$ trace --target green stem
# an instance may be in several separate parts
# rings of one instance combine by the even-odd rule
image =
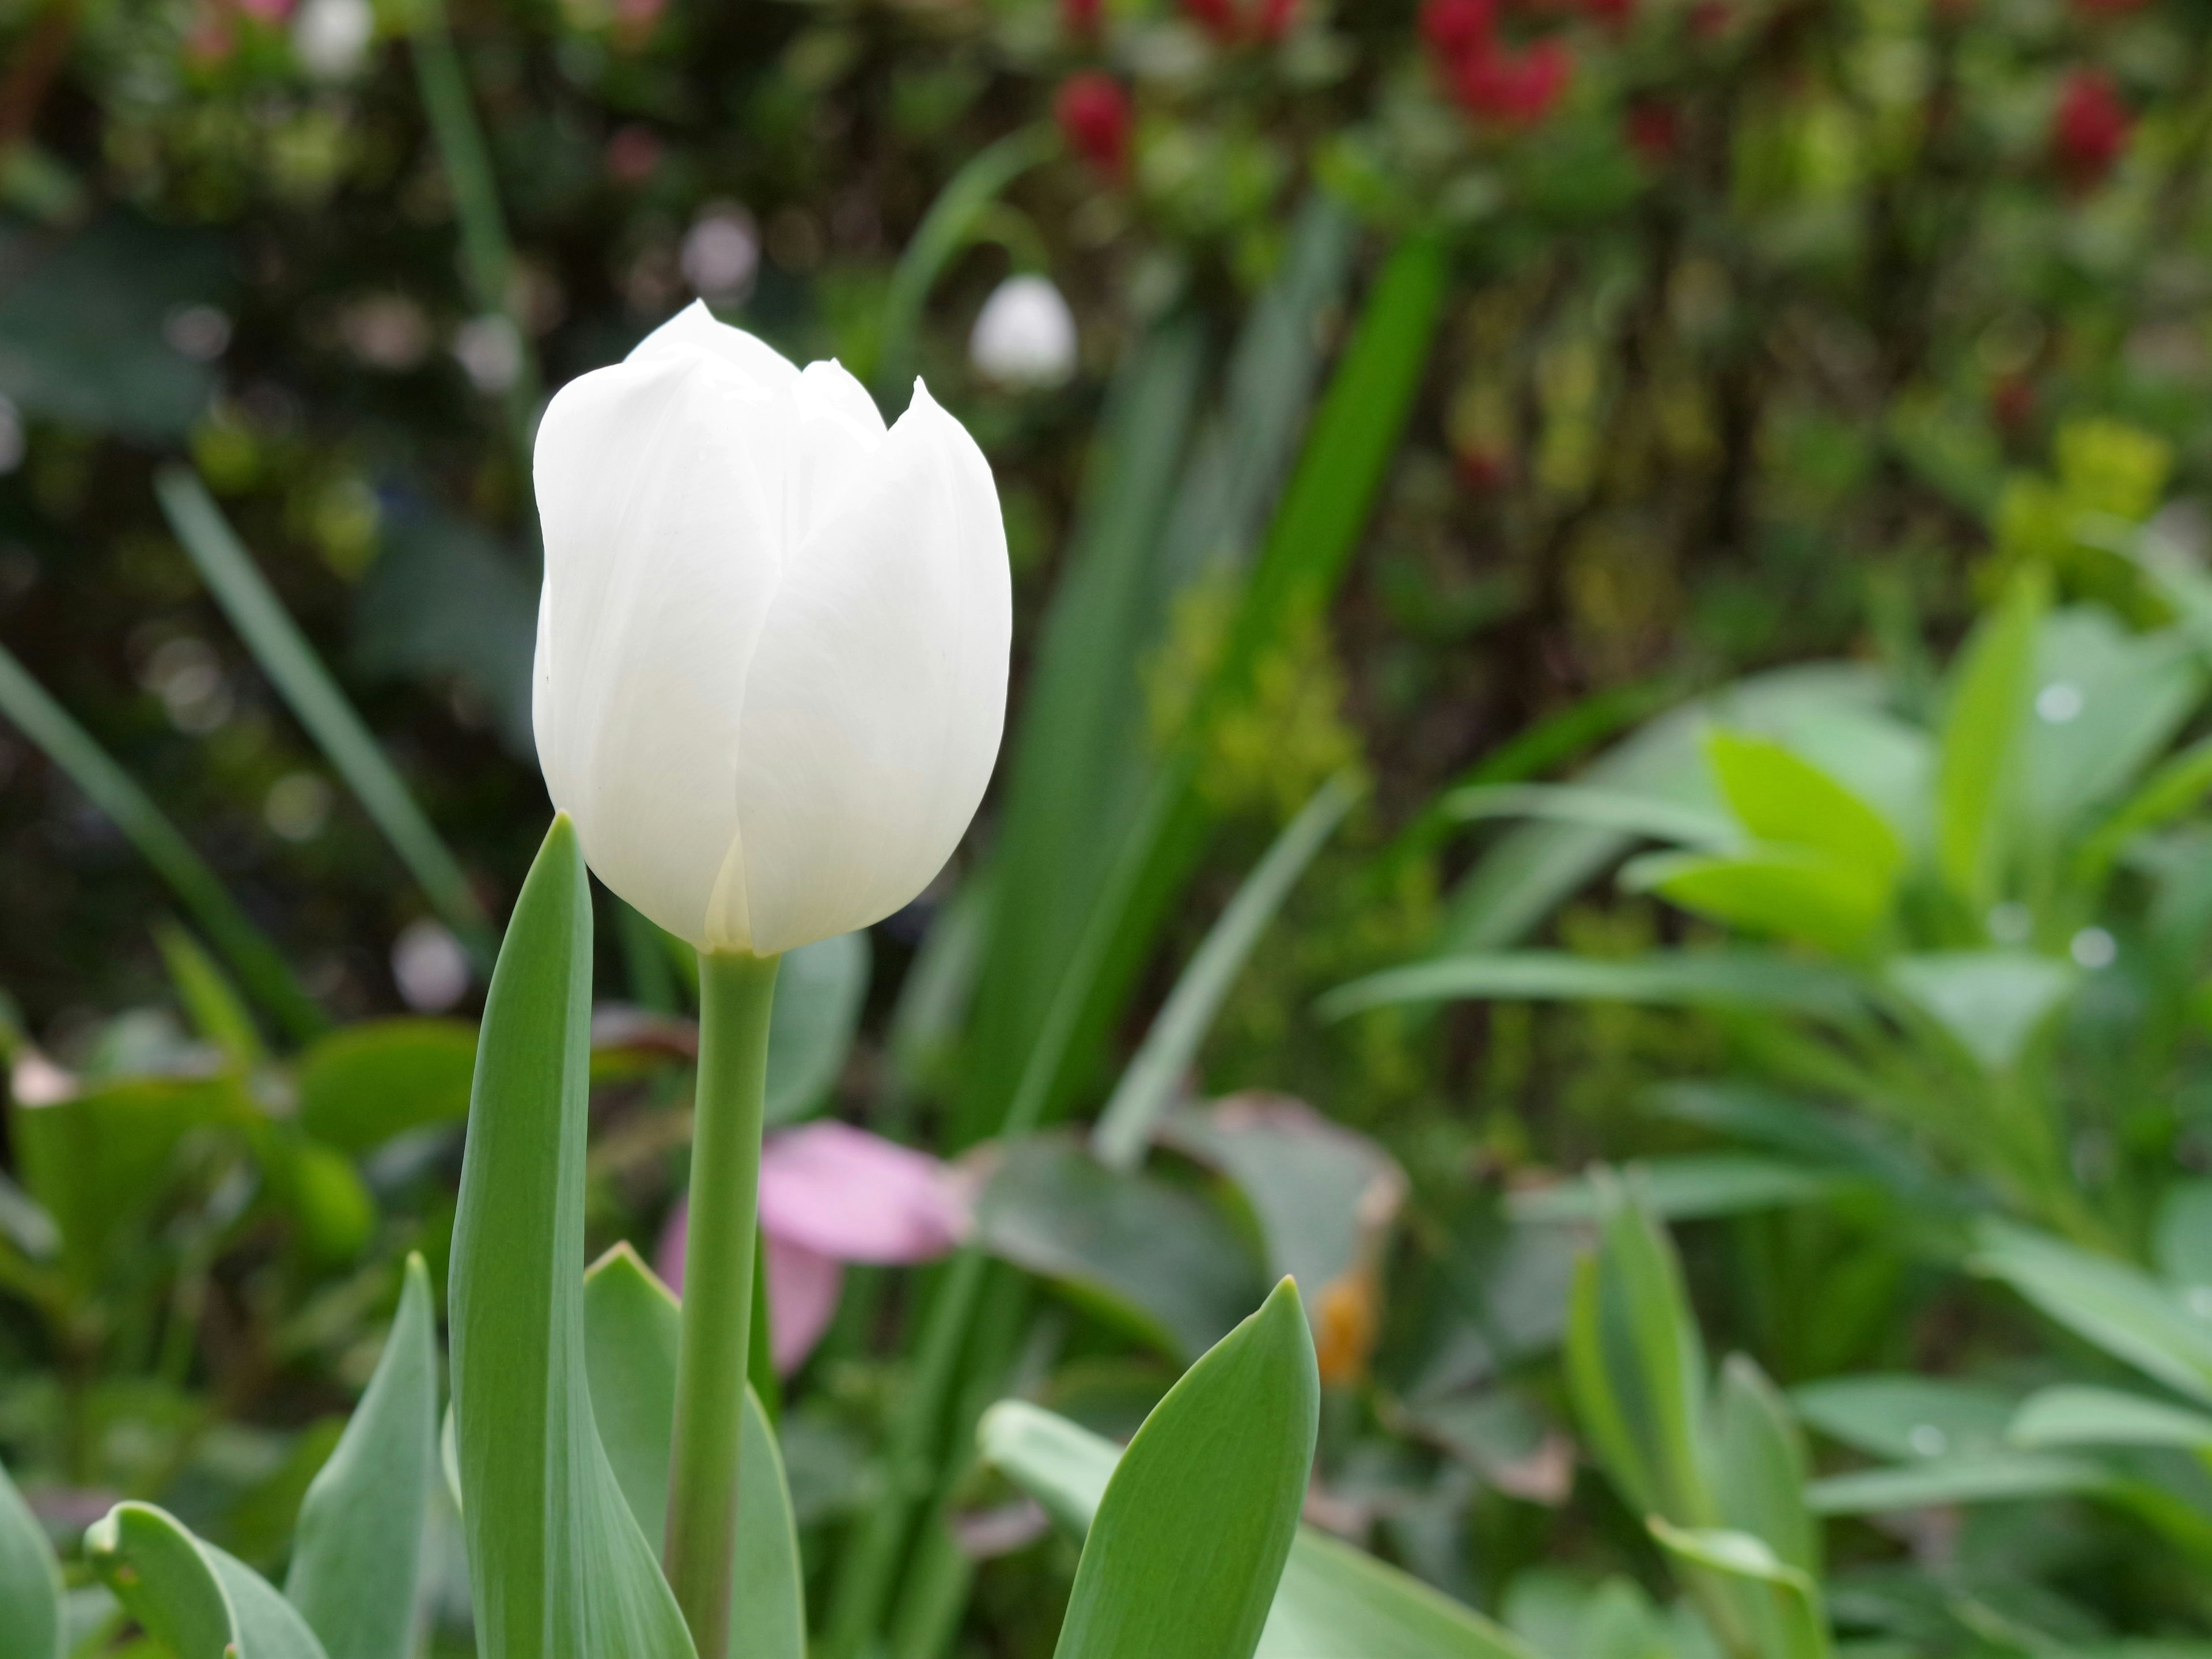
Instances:
[[[738,1522],[738,1474],[754,1292],[757,1191],[770,1013],[778,958],[702,951],[700,957],[701,1037],[664,1566],[701,1659],[722,1659],[727,1650],[732,1573]]]

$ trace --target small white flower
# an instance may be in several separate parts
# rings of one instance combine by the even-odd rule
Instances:
[[[477,390],[489,395],[502,393],[513,386],[520,373],[523,359],[522,343],[514,324],[505,316],[489,314],[471,319],[456,329],[452,351]]]
[[[2075,934],[2069,943],[2069,955],[2083,969],[2096,970],[2109,967],[2117,958],[2117,943],[2112,934],[2102,927],[2092,926],[2081,929]]]
[[[306,0],[295,14],[291,30],[292,50],[303,68],[314,78],[335,82],[353,78],[365,67],[375,32],[375,13],[370,0]]]
[[[1048,277],[1024,273],[1009,277],[993,292],[978,314],[970,338],[970,362],[984,378],[1012,388],[1046,388],[1063,384],[1072,376],[1077,365],[1078,337],[1075,320],[1066,301]]]
[[[465,951],[450,931],[435,921],[423,917],[408,925],[396,939],[391,951],[391,967],[396,986],[407,1006],[419,1012],[435,1013],[452,1008],[466,994],[471,982],[470,963]]]
[[[1002,522],[990,468],[969,434],[916,383],[910,407],[888,431],[867,392],[835,362],[799,368],[696,302],[617,364],[568,383],[549,404],[536,440],[535,478],[546,557],[535,663],[533,731],[551,800],[573,817],[586,858],[605,883],[651,919],[702,949],[770,955],[872,924],[905,905],[936,876],[963,836],[993,770],[1004,723],[1011,629],[1011,581]]]
[[[727,304],[739,302],[750,292],[758,270],[761,248],[759,232],[751,215],[739,205],[722,204],[702,212],[685,234],[679,256],[680,269],[696,295]]]

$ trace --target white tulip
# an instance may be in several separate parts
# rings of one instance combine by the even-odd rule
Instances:
[[[1063,295],[1047,277],[1031,273],[1008,277],[990,295],[978,315],[971,334],[969,349],[972,365],[987,379],[1013,387],[1048,387],[1064,383],[1074,373],[1079,340],[1074,318]]]
[[[969,435],[916,384],[910,407],[888,431],[866,392],[834,361],[800,369],[696,303],[648,337],[624,362],[572,380],[549,404],[536,441],[535,479],[545,549],[532,702],[537,747],[553,803],[573,817],[587,861],[611,888],[659,925],[703,950],[773,955],[878,921],[919,895],[953,852],[981,799],[1003,732],[1011,631],[1011,573],[990,468]]]

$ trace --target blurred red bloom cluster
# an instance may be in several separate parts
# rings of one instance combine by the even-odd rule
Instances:
[[[1501,37],[1498,0],[1425,0],[1420,16],[1421,32],[1455,100],[1477,118],[1512,125],[1529,125],[1541,121],[1555,106],[1571,82],[1575,64],[1571,46],[1554,34],[1516,46]],[[1617,25],[1633,10],[1634,0],[1580,0],[1580,8],[1592,16]]]

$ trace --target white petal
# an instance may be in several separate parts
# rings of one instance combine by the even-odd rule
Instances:
[[[738,751],[738,792],[751,949],[768,954],[872,923],[913,899],[956,848],[988,785],[1003,728],[1011,623],[1010,575],[995,489],[981,452],[917,383],[913,404],[872,459],[866,489],[793,556],[751,663]]]
[[[811,363],[789,390],[793,412],[788,426],[789,453],[784,480],[784,525],[787,561],[831,518],[849,509],[867,487],[873,458],[886,439],[885,427],[872,399],[857,380],[833,360]]]
[[[774,392],[788,390],[800,372],[773,348],[746,331],[719,322],[703,301],[696,301],[647,335],[631,352],[625,362],[640,364],[669,358],[702,355],[714,356],[741,372],[764,391]]]
[[[541,763],[554,803],[574,817],[587,860],[607,884],[662,927],[697,944],[705,940],[708,903],[737,833],[735,775],[746,672],[783,563],[771,506],[781,447],[775,428],[788,407],[715,356],[672,353],[598,371],[565,386],[549,405],[538,436],[535,470],[546,556],[532,710]]]

